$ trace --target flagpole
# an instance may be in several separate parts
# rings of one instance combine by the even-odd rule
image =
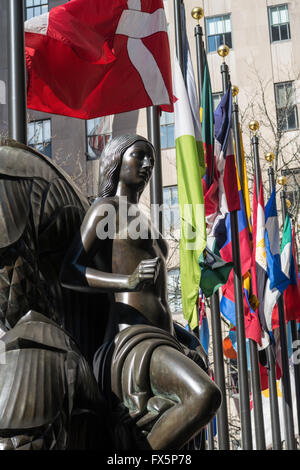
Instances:
[[[203,34],[201,25],[199,24],[199,20],[204,16],[204,12],[202,8],[198,7],[194,7],[192,11],[192,17],[197,20],[197,24],[194,29],[194,33],[196,40],[196,49],[197,67],[198,87],[198,91],[199,103],[201,103],[201,99],[203,86],[203,82],[205,62],[204,57],[205,52],[202,38]]]
[[[273,353],[269,344],[266,349],[267,359],[267,368],[268,382],[270,401],[271,433],[272,431],[272,442],[273,450],[281,450],[281,440],[280,423],[277,391],[276,378],[276,367]],[[253,133],[251,140],[254,158],[255,174],[256,197],[258,202],[261,182],[261,172],[259,160],[259,140],[256,133],[259,128],[259,123],[256,121],[251,121],[249,126]]]
[[[159,106],[152,106],[147,108],[147,128],[148,138],[154,147],[156,154],[154,167],[152,177],[150,181],[150,192],[151,214],[153,224],[158,231],[162,234],[163,232],[163,218],[162,211],[159,210],[163,203],[162,175],[161,160],[161,152],[160,129],[160,121]]]
[[[175,35],[175,40],[176,54],[179,66],[183,76],[185,75],[184,70],[184,54],[183,45],[182,22],[182,12],[183,0],[173,0],[174,10]],[[200,337],[199,322],[199,315],[196,323],[198,323],[197,327],[192,330],[196,336]],[[205,431],[203,428],[202,432],[201,445],[205,445]],[[198,183],[201,184],[201,179]]]
[[[222,332],[221,325],[219,294],[218,291],[212,295],[210,304],[211,308],[211,323],[213,343],[214,372],[215,376],[215,382],[219,387],[222,393],[223,399],[216,416],[217,422],[217,430],[218,446],[219,450],[230,450],[229,431],[228,421],[227,400],[225,376],[223,354]]]
[[[213,345],[213,354],[214,366],[215,382],[220,388],[223,398],[221,405],[216,415],[217,423],[217,430],[218,446],[219,450],[229,450],[230,446],[228,420],[228,415],[226,395],[226,386],[223,353],[223,351],[220,308],[219,301],[219,295],[217,291],[211,297],[211,301],[210,305],[211,309],[211,322]],[[191,13],[193,18],[198,21],[194,31],[196,41],[197,59],[198,85],[198,90],[199,102],[201,103],[202,90],[203,86],[204,66],[205,66],[204,55],[205,53],[202,38],[202,29],[199,24],[199,20],[203,17],[204,13],[203,9],[199,7],[195,7]]]
[[[294,363],[294,379],[296,395],[297,415],[298,429],[298,433],[300,436],[300,364]],[[286,195],[285,190],[283,184],[283,188],[280,193],[282,213],[283,222],[283,226],[284,226],[287,213]],[[291,330],[292,342],[298,341],[298,336],[296,320],[291,320],[290,322]]]
[[[174,12],[175,34],[175,38],[176,52],[177,58],[180,68],[182,72],[182,74],[184,69],[183,52],[183,47],[181,29],[181,8],[182,0],[174,0]]]
[[[9,136],[14,139],[22,143],[27,144],[27,129],[26,106],[26,90],[25,67],[25,60],[24,47],[25,43],[24,36],[24,8],[23,1],[17,0],[8,0],[8,120]]]
[[[250,405],[249,393],[248,372],[246,342],[244,316],[243,293],[241,265],[239,238],[237,210],[230,213],[232,249],[234,280],[234,289],[236,316],[237,348],[240,404],[241,427],[242,447],[243,450],[252,450],[252,433],[251,428]],[[218,54],[223,58],[223,62],[221,66],[223,93],[224,95],[229,85],[229,70],[224,58],[229,54],[229,46],[223,45],[218,48]]]
[[[214,450],[214,442],[213,425],[213,420],[212,420],[208,423],[207,427],[208,443],[208,450]]]
[[[287,340],[283,296],[282,294],[277,301],[279,318],[280,341],[281,347],[282,373],[282,380],[283,410],[285,429],[285,433],[286,445],[288,450],[296,450],[296,445],[294,431],[293,411],[292,404],[291,389],[289,369],[288,349]],[[269,180],[269,190],[271,194],[275,186],[275,176],[273,167],[270,166],[268,170]]]
[[[253,397],[254,427],[255,427],[256,445],[256,450],[265,450],[266,448],[264,425],[263,409],[262,405],[261,386],[257,344],[254,340],[250,339],[249,340],[250,359],[251,369],[251,377]],[[246,207],[245,202],[244,173],[242,162],[242,157],[240,133],[239,122],[239,109],[238,104],[236,101],[236,97],[239,91],[238,87],[232,87],[233,93],[233,130],[235,143],[236,161],[237,167],[241,188],[244,207]]]

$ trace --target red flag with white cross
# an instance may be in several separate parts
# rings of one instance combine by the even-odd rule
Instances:
[[[72,0],[65,4],[54,8],[48,12],[25,22],[25,44],[27,75],[27,104],[28,108],[51,113],[86,119],[129,111],[153,105],[167,105],[167,110],[173,111],[173,101],[169,46],[166,20],[162,0]]]

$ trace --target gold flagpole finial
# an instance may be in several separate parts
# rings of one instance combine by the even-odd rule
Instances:
[[[282,186],[286,185],[287,181],[287,178],[284,176],[280,176],[279,178],[278,176],[277,182]]]
[[[228,46],[224,44],[224,45],[219,46],[219,47],[217,51],[218,55],[223,58],[223,62],[225,62],[225,59],[228,54],[229,54],[230,50]]]
[[[191,14],[194,19],[198,21],[197,22],[199,25],[199,21],[204,15],[204,10],[200,7],[194,7],[192,10]]]
[[[232,95],[234,103],[236,102],[236,96],[237,96],[239,92],[239,88],[235,85],[233,85],[232,88]]]
[[[271,164],[275,158],[275,156],[273,152],[269,152],[265,154],[265,159],[271,166]]]
[[[250,131],[251,130],[254,134],[255,136],[258,130],[260,126],[258,121],[254,120],[252,120],[249,124]]]

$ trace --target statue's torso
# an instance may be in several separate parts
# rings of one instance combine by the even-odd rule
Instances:
[[[139,311],[150,323],[172,332],[172,319],[167,300],[167,276],[166,269],[167,243],[156,233],[151,232],[151,224],[147,217],[139,211],[136,205],[128,204],[127,210],[123,211],[118,202],[118,198],[116,198],[117,204],[115,204],[116,212],[116,221],[115,232],[112,242],[112,273],[129,275],[133,273],[141,261],[158,257],[160,258],[160,262],[159,273],[154,284],[150,283],[140,291],[134,292],[116,293],[115,296],[116,301],[129,305]]]

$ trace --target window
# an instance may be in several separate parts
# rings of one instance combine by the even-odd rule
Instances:
[[[168,272],[168,301],[171,312],[173,314],[177,313],[182,312],[181,288],[180,273],[180,272],[179,268],[173,268],[175,269],[170,269]]]
[[[4,81],[2,80],[0,80],[0,104],[6,104],[6,86]]]
[[[50,118],[45,120],[33,121],[28,123],[28,145],[35,148],[42,153],[50,158],[52,157],[51,138],[51,122]]]
[[[270,35],[271,42],[280,41],[290,39],[291,35],[290,34],[290,26],[289,21],[288,4],[276,6],[269,8]]]
[[[278,129],[283,132],[290,130],[298,129],[298,115],[297,108],[295,100],[295,91],[293,82],[284,82],[275,84],[275,97],[277,116],[277,121]]]
[[[230,15],[222,15],[224,16],[219,16],[206,19],[207,48],[207,52],[216,52],[219,46],[225,44],[230,48],[232,48],[231,22]]]
[[[33,17],[38,16],[44,13],[48,12],[48,0],[25,0],[25,10],[26,20],[28,20],[32,18]]]
[[[163,187],[163,218],[164,234],[166,235],[175,231],[180,228],[180,217],[178,201],[178,193],[177,186]]]
[[[88,159],[95,159],[99,158],[107,142],[111,139],[112,135],[112,116],[98,117],[100,118],[91,119],[86,121],[87,148],[87,155]]]
[[[285,188],[286,190],[286,197],[290,202],[290,207],[288,207],[289,213],[296,218],[299,214],[300,202],[300,168],[289,168],[282,171],[282,175],[287,177],[287,183]]]
[[[222,92],[218,92],[216,93],[212,93],[213,109],[213,111],[215,111],[221,100],[223,96],[223,93]]]
[[[175,147],[174,123],[174,113],[172,113],[162,112],[161,116],[160,125],[161,147],[163,149],[171,148]]]

